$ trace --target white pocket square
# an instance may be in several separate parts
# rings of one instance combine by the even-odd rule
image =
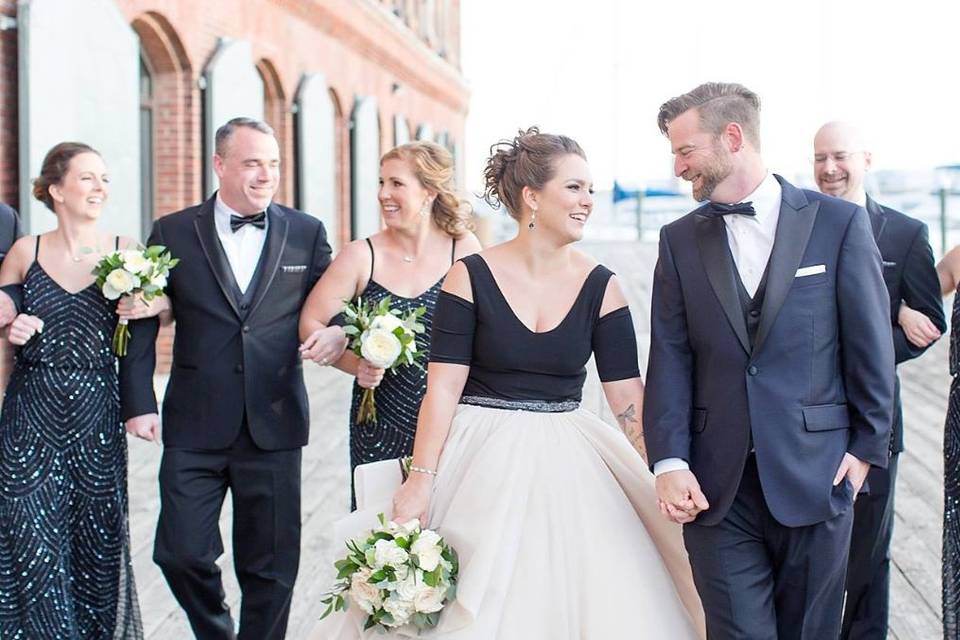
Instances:
[[[306,271],[307,267],[306,265],[282,265],[282,271],[285,273],[300,273]]]
[[[801,267],[796,271],[795,278],[797,278],[819,274],[826,272],[826,266],[822,264],[816,265]]]

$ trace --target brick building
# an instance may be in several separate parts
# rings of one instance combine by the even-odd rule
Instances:
[[[468,94],[460,69],[459,0],[78,0],[0,0],[0,199],[19,208],[31,232],[53,228],[53,219],[29,195],[29,180],[37,174],[44,152],[58,140],[75,139],[91,143],[103,153],[113,179],[103,227],[141,237],[153,218],[200,201],[216,188],[209,160],[213,130],[230,116],[259,115],[277,130],[283,160],[282,181],[277,200],[323,218],[335,245],[374,232],[380,225],[376,198],[378,159],[383,150],[414,138],[439,141],[461,159]]]

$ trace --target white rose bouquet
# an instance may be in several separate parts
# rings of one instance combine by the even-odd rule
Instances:
[[[376,305],[367,304],[361,298],[355,303],[347,303],[343,312],[347,322],[342,328],[351,341],[349,347],[356,355],[363,358],[376,367],[394,372],[398,366],[418,365],[424,354],[417,349],[416,336],[425,332],[425,326],[419,321],[427,309],[422,306],[401,317],[401,312],[390,307],[392,297],[386,296]],[[376,408],[374,400],[375,389],[369,388],[364,390],[357,414],[357,425],[376,422]]]
[[[421,529],[419,521],[415,519],[405,524],[386,522],[383,514],[379,514],[380,527],[371,530],[365,539],[347,541],[348,555],[335,563],[338,582],[322,601],[327,607],[321,619],[336,611],[346,610],[351,601],[368,614],[364,629],[379,625],[383,629],[397,628],[408,624],[422,630],[437,626],[442,608],[455,597],[459,564],[456,552],[433,530]]]
[[[124,295],[140,295],[144,302],[148,302],[163,294],[170,270],[178,264],[179,259],[173,258],[163,245],[154,245],[146,248],[115,251],[105,255],[96,265],[92,273],[97,276],[96,283],[105,297],[110,300],[115,300]],[[126,356],[130,333],[126,318],[120,318],[112,340],[114,353],[120,356]]]

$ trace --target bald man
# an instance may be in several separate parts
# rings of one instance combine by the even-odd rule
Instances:
[[[882,257],[884,278],[889,294],[896,360],[898,364],[921,355],[927,347],[917,347],[910,342],[897,322],[897,313],[902,302],[927,316],[942,334],[946,329],[938,278],[925,224],[900,212],[878,204],[865,193],[864,179],[871,166],[871,153],[860,131],[850,123],[830,122],[821,127],[814,139],[814,165],[815,179],[821,192],[858,204],[869,212],[873,234]],[[870,493],[860,495],[856,502],[847,576],[847,594],[841,639],[886,639],[889,607],[889,552],[894,514],[894,493],[898,456],[903,449],[903,429],[899,385],[897,379],[889,463],[888,468],[871,467],[867,479]]]

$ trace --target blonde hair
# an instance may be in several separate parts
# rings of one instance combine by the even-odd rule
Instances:
[[[416,141],[395,147],[383,155],[380,160],[381,167],[387,160],[398,159],[407,163],[416,177],[423,187],[436,193],[431,210],[431,216],[435,224],[449,236],[459,238],[473,229],[473,212],[470,204],[458,195],[455,187],[453,158],[449,151],[441,145],[427,141]]]

